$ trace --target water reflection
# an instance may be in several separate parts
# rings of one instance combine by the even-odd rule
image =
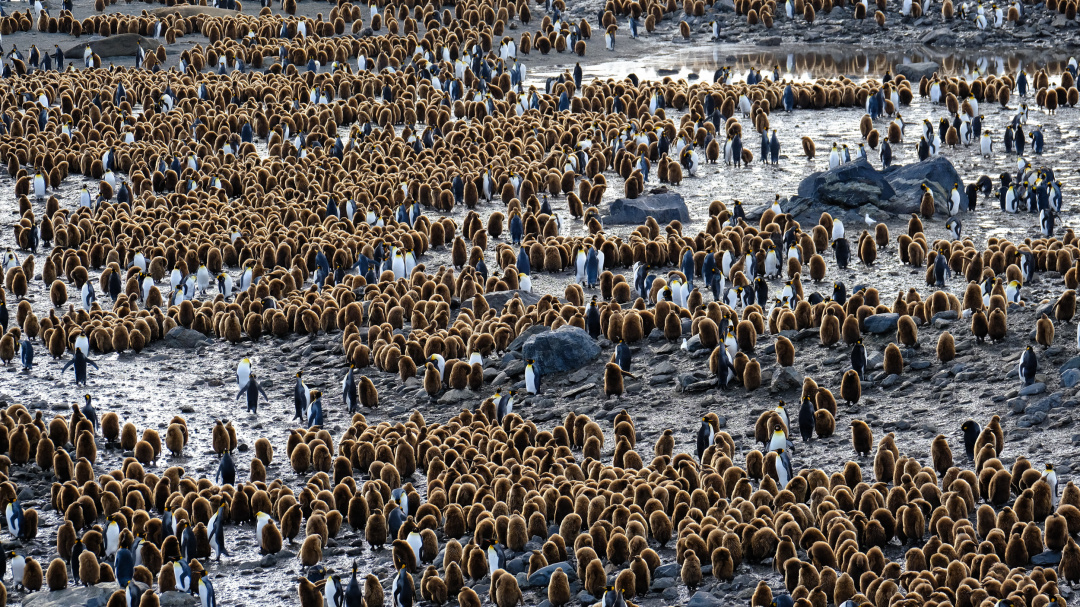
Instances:
[[[969,81],[986,74],[1013,74],[1022,69],[1032,70],[1046,68],[1053,77],[1066,69],[1069,57],[1052,51],[1035,49],[1016,52],[987,52],[941,51],[928,47],[892,52],[853,49],[837,50],[834,46],[818,45],[804,45],[789,48],[781,47],[765,49],[746,45],[713,45],[684,48],[655,56],[647,68],[638,60],[617,60],[589,64],[587,74],[602,78],[621,78],[633,73],[642,79],[678,79],[711,81],[716,70],[722,67],[731,67],[737,81],[744,81],[750,69],[760,70],[765,77],[778,67],[783,78],[793,80],[808,80],[846,76],[856,79],[878,77],[888,70],[895,70],[897,65],[931,61],[940,64],[939,75],[966,77]],[[548,69],[541,68],[532,73],[536,77],[554,76],[562,72],[564,66],[553,66]]]

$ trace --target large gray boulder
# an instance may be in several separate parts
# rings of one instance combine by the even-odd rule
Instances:
[[[882,313],[867,316],[864,320],[864,327],[867,332],[877,334],[889,333],[895,331],[897,328],[899,318],[899,314],[893,313]]]
[[[918,84],[923,77],[929,78],[940,69],[940,65],[935,62],[917,62],[919,63],[898,64],[895,68],[896,73],[902,75],[913,83]],[[936,35],[932,38],[929,36],[924,37],[924,44],[931,44],[936,41],[941,36],[952,35],[948,30],[936,30],[931,33]]]
[[[523,358],[535,360],[543,374],[559,373],[578,369],[593,361],[600,353],[600,347],[585,330],[576,327],[565,325],[554,331],[534,335],[523,346]]]
[[[520,299],[525,307],[537,304],[540,299],[540,295],[531,292],[519,290],[508,290],[504,291],[496,291],[484,294],[483,296],[489,307],[501,312],[502,308],[510,301],[516,297]],[[472,309],[472,300],[461,302],[462,307]]]
[[[644,223],[650,215],[660,224],[663,225],[675,220],[682,222],[688,222],[690,218],[688,208],[682,196],[675,192],[668,191],[632,199],[621,198],[611,203],[603,220],[606,225],[639,225]]]
[[[929,185],[934,195],[937,212],[948,214],[948,199],[955,184],[959,191],[962,209],[968,208],[964,182],[948,159],[943,156],[936,156],[925,161],[891,167],[883,174],[896,195],[876,206],[891,213],[903,215],[919,212],[923,183]]]
[[[576,569],[567,562],[564,561],[551,564],[535,571],[529,578],[529,585],[536,587],[543,587],[547,586],[553,573],[560,567],[567,576],[568,581],[572,582],[576,580]]]
[[[866,160],[861,158],[852,162],[841,165],[835,169],[814,173],[803,179],[798,188],[798,196],[819,203],[837,205],[846,208],[855,208],[867,204],[875,204],[893,197],[894,193],[893,189],[883,174],[870,165]]]
[[[163,339],[165,346],[176,348],[189,349],[212,342],[210,338],[200,332],[180,326],[177,326],[170,330]]]
[[[91,47],[92,52],[103,58],[119,56],[136,56],[139,42],[146,52],[154,52],[161,44],[158,40],[131,33],[125,33],[112,36],[90,42],[78,44],[65,51],[65,57],[69,59],[82,59],[87,45]]]

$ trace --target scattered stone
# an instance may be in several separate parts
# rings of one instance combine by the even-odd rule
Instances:
[[[877,334],[882,334],[896,331],[899,318],[899,314],[893,313],[885,313],[881,314],[875,314],[868,316],[864,319],[864,327],[867,332]]]
[[[685,223],[690,222],[690,215],[687,206],[681,194],[664,190],[657,193],[633,199],[620,198],[611,203],[603,219],[604,225],[637,225],[644,224],[648,217],[653,217],[659,224],[664,225],[676,220]]]
[[[776,371],[772,378],[769,390],[771,394],[780,393],[801,388],[803,379],[793,367],[783,367]]]
[[[1043,566],[1052,566],[1057,565],[1060,561],[1063,554],[1059,551],[1048,550],[1031,557],[1030,560],[1032,565]]]
[[[699,590],[692,596],[686,604],[689,607],[718,607],[722,602],[715,596],[704,591]]]
[[[1043,393],[1046,389],[1045,383],[1041,382],[1036,382],[1020,389],[1019,394],[1021,396],[1029,396]]]
[[[563,571],[568,576],[568,581],[572,582],[576,580],[576,569],[567,562],[564,561],[551,564],[536,571],[529,578],[530,585],[546,587],[550,581],[551,576],[557,568],[561,567]]]
[[[1074,387],[1080,383],[1080,370],[1076,369],[1067,369],[1061,376],[1062,385],[1068,388]]]
[[[198,346],[210,343],[212,340],[208,337],[200,332],[180,326],[177,326],[170,330],[165,336],[163,340],[166,347],[186,349],[192,349]]]

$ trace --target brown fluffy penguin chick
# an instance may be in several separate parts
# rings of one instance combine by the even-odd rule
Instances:
[[[1007,321],[1006,314],[1000,309],[995,309],[990,312],[988,320],[988,336],[993,344],[1004,339],[1007,333]]]
[[[918,332],[917,327],[912,317],[908,315],[904,315],[898,319],[897,328],[897,342],[908,347],[917,347]]]
[[[1072,288],[1063,292],[1055,304],[1053,310],[1055,319],[1062,322],[1069,322],[1075,316],[1077,301],[1076,291]]]
[[[41,589],[43,584],[44,576],[42,568],[39,562],[30,557],[26,557],[25,560],[22,583],[26,590],[33,592]]]
[[[989,331],[989,329],[986,315],[982,310],[976,310],[972,315],[970,329],[978,344],[982,344]]]
[[[1062,552],[1061,560],[1057,568],[1058,575],[1066,581],[1073,583],[1080,581],[1080,547],[1070,536]]]
[[[621,396],[624,392],[623,372],[617,363],[610,362],[606,364],[604,374],[604,385],[603,387],[605,398],[609,398],[612,396]]]
[[[481,607],[482,604],[479,595],[471,588],[465,587],[462,588],[457,597],[459,607]],[[381,602],[377,606],[369,604],[367,607],[383,607]]]
[[[99,582],[100,576],[100,566],[96,556],[92,551],[84,550],[79,556],[79,578],[81,582],[87,585],[93,585]]]
[[[322,607],[324,602],[323,597],[318,588],[305,577],[299,577],[295,579],[299,583],[298,590],[299,603],[300,607]]]
[[[775,351],[777,363],[783,367],[791,367],[794,363],[795,350],[791,341],[782,335],[776,338],[775,347]]]
[[[925,184],[922,185],[923,193],[920,202],[920,210],[919,212],[922,217],[928,219],[933,217],[935,212],[935,206],[934,197],[929,187]]]
[[[940,434],[932,441],[931,450],[931,455],[934,468],[942,477],[953,465],[953,458],[951,449],[945,436]]]
[[[684,553],[684,558],[680,574],[681,580],[687,587],[692,594],[702,582],[702,574],[700,562],[695,552],[689,550]]]
[[[744,388],[749,392],[761,387],[761,367],[756,358],[749,361],[744,368],[743,373],[743,382]]]
[[[434,363],[428,362],[425,367],[423,384],[425,392],[432,397],[437,396],[441,389],[441,378],[438,369]]]
[[[937,358],[944,364],[949,362],[955,358],[956,352],[954,340],[951,334],[947,331],[943,331],[939,337],[936,349]]]
[[[65,589],[68,583],[67,568],[66,564],[61,558],[54,558],[50,563],[46,573],[46,584],[50,591],[57,591]]]
[[[750,603],[751,607],[768,607],[772,604],[773,598],[771,590],[767,583],[763,580],[760,580],[752,595]]]
[[[523,604],[523,596],[517,581],[514,576],[508,574],[499,577],[495,594],[497,607],[516,607],[519,603]]]
[[[820,438],[826,438],[832,436],[835,432],[835,419],[832,413],[828,409],[820,408],[814,412],[815,433]]]
[[[862,420],[851,420],[852,439],[851,437],[853,448],[858,455],[868,455],[872,449],[873,443],[873,436],[872,431],[868,425]]]
[[[1036,321],[1036,342],[1041,345],[1047,348],[1052,345],[1055,331],[1053,323],[1045,313]]]
[[[857,404],[861,397],[861,382],[858,373],[853,369],[849,369],[842,377],[840,393],[841,398],[849,404]]]
[[[734,576],[734,563],[731,557],[730,551],[726,548],[721,546],[714,549],[711,555],[712,569],[713,576],[719,581],[724,582],[732,580]]]
[[[365,580],[363,595],[366,607],[383,607],[384,603],[384,591],[377,577],[369,573]],[[479,605],[479,601],[475,604]]]
[[[898,346],[894,343],[889,343],[884,351],[883,366],[884,372],[886,376],[891,375],[898,375],[902,373],[904,364],[903,357]]]

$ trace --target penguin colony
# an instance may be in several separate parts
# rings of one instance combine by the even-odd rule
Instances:
[[[582,79],[579,68],[534,87],[523,83],[529,53],[585,53],[594,26],[614,38],[653,30],[679,13],[702,17],[709,2],[608,2],[595,24],[562,21],[565,3],[385,3],[367,10],[342,2],[317,19],[295,17],[295,1],[253,16],[95,15],[81,20],[31,9],[0,17],[0,35],[20,31],[178,38],[198,32],[210,41],[180,53],[181,71],[163,69],[165,47],[141,53],[139,68],[105,68],[90,47],[70,62],[89,69],[53,71],[19,53],[3,64],[9,88],[0,96],[0,158],[13,182],[18,215],[0,294],[0,359],[35,375],[34,348],[71,366],[78,384],[93,384],[96,357],[144,349],[179,326],[233,343],[299,335],[340,334],[345,408],[327,391],[325,417],[344,429],[337,437],[324,427],[323,394],[296,376],[296,427],[281,446],[259,437],[250,461],[242,461],[231,421],[194,431],[177,415],[159,432],[95,409],[91,394],[64,416],[12,404],[0,412],[3,527],[19,547],[5,556],[3,595],[115,581],[109,606],[154,606],[167,591],[189,592],[207,607],[235,581],[214,571],[244,545],[269,555],[296,549],[296,599],[302,607],[359,605],[571,603],[583,589],[604,607],[654,600],[657,568],[675,562],[687,591],[712,590],[771,559],[774,582],[754,588],[752,606],[1066,604],[1059,587],[1080,581],[1080,488],[1058,479],[1052,463],[1001,460],[1007,438],[999,416],[957,424],[962,440],[932,439],[929,460],[903,455],[891,432],[877,441],[857,410],[867,383],[867,347],[882,351],[885,376],[912,371],[904,358],[936,316],[947,311],[968,322],[975,340],[997,342],[1033,329],[1035,341],[1012,364],[1020,384],[1032,385],[1058,328],[1075,316],[1080,250],[1074,231],[1053,228],[1064,202],[1053,168],[1022,161],[1045,145],[1026,105],[1051,113],[1077,104],[1076,63],[993,76],[794,81],[722,69],[707,83]],[[927,183],[904,234],[870,220],[850,234],[830,214],[799,223],[778,202],[751,220],[738,200],[711,204],[701,232],[650,220],[621,238],[606,230],[598,208],[613,195],[637,198],[659,183],[688,184],[714,164],[777,163],[781,142],[768,117],[774,111],[866,107],[857,148],[783,139],[783,147],[839,165],[873,150],[887,166],[911,137],[899,111],[917,95],[945,108],[950,118],[923,124],[918,160],[972,145],[990,158],[1013,152],[1018,170],[978,178],[969,190]],[[533,325],[578,327],[615,344],[600,387],[602,398],[621,397],[633,376],[630,348],[658,330],[674,345],[695,339],[706,351],[711,384],[738,399],[762,387],[762,364],[790,367],[807,352],[780,332],[815,330],[823,348],[851,349],[850,366],[827,386],[806,376],[795,402],[768,409],[753,422],[753,442],[737,443],[713,412],[703,415],[694,453],[679,451],[669,429],[648,449],[625,409],[608,422],[572,412],[548,430],[529,420],[528,397],[544,390],[543,367],[528,361],[524,391],[489,394],[483,368]],[[368,423],[381,398],[369,374],[422,379],[424,393],[472,389],[480,404],[435,423],[416,410],[405,420]],[[1041,238],[970,240],[959,223],[981,194],[1007,212],[1038,212]],[[837,269],[881,263],[887,257],[925,273],[927,294],[910,287],[892,296],[834,280],[809,293]],[[389,575],[328,570],[325,556],[341,539],[392,554]],[[50,494],[33,497],[57,516],[55,537],[40,538],[37,509],[22,506],[16,477],[32,465],[54,480]],[[533,276],[570,270],[575,283],[528,306],[519,295],[493,309],[484,294],[531,287]],[[1007,322],[1026,311],[1022,288],[1049,271],[1062,292],[1029,327]],[[828,471],[799,460],[798,440],[850,446],[851,462]],[[252,414],[271,400],[259,383],[268,379],[245,359],[236,386]],[[201,475],[167,460],[209,446],[220,460],[213,475]],[[983,123],[978,103],[1006,105],[1022,99],[1000,138]],[[735,15],[771,28],[777,6],[737,1]],[[878,313],[897,313],[895,338],[870,340],[865,320]],[[810,24],[834,3],[789,1],[781,10]],[[958,324],[937,336],[935,356],[943,365],[957,357]],[[921,3],[879,4],[874,19],[884,28],[888,13],[919,17]],[[974,28],[1020,20],[1026,7],[1015,4],[1003,16],[975,13]],[[67,180],[96,180],[73,201],[56,196]],[[525,586],[507,571],[513,558],[527,561]],[[1054,568],[1033,564],[1046,549],[1061,552]],[[1072,1],[1046,8],[1075,17]],[[943,19],[968,10],[945,1]],[[449,255],[449,264],[427,267],[437,253]],[[694,35],[685,19],[676,26],[685,40]]]

